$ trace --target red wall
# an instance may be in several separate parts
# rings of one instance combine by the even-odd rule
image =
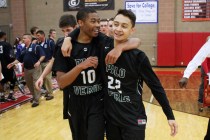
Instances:
[[[210,33],[205,32],[197,33],[189,32],[191,33],[166,33],[160,32],[162,33],[158,33],[158,38],[157,57],[157,65],[160,66],[187,66],[187,65],[189,62],[206,41],[207,36],[209,36],[210,34]]]

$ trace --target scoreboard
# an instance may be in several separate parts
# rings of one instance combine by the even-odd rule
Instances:
[[[182,21],[203,21],[210,20],[210,0],[183,0],[183,14]]]

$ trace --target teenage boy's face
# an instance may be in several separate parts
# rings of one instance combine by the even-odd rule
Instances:
[[[113,27],[114,39],[117,41],[126,41],[130,35],[134,32],[134,28],[132,27],[131,20],[127,17],[120,14],[121,15],[117,15],[114,20],[113,23]]]
[[[108,29],[107,25],[108,27],[108,22],[106,21],[101,21],[100,24],[100,31],[105,34],[107,34]]]
[[[56,38],[56,31],[52,31],[51,36],[52,38]]]
[[[65,26],[67,27],[62,27],[61,29],[64,34],[64,36],[68,36],[68,34],[72,32],[75,28],[70,26]]]
[[[98,34],[100,30],[100,19],[97,13],[89,13],[85,20],[83,21],[80,20],[79,25],[81,29],[84,33],[90,37],[94,37],[98,36]]]

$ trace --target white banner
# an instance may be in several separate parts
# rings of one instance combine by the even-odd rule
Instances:
[[[135,13],[136,17],[136,23],[158,23],[158,1],[156,0],[141,0],[137,1],[126,1],[125,4],[125,9],[130,10],[131,10]]]

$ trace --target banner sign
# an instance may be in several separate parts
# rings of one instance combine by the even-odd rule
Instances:
[[[135,13],[136,17],[136,23],[158,23],[158,0],[138,0],[134,1],[125,1],[125,9],[131,10],[131,11]]]
[[[0,0],[0,8],[6,8],[7,6],[7,0]]]
[[[95,9],[96,10],[114,10],[114,0],[64,0],[64,11],[77,11],[82,8],[86,7],[90,7]]]
[[[210,0],[183,0],[183,15],[182,20],[185,21],[203,21],[210,20]]]

